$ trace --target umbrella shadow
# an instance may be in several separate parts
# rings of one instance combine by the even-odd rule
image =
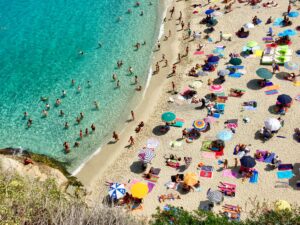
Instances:
[[[285,77],[289,74],[286,72],[281,72],[276,74],[276,78],[280,80],[285,80]]]
[[[157,125],[159,126],[154,127],[152,131],[153,134],[157,136],[161,136],[167,133],[169,131],[165,132],[161,132],[161,129],[165,126],[161,125]]]
[[[276,109],[276,105],[271,105],[270,107],[269,105],[268,111],[272,114],[277,115],[278,114],[275,109]]]
[[[130,166],[130,171],[134,173],[139,174],[143,173],[145,170],[143,169],[142,162],[140,161],[137,161],[133,162]]]
[[[289,185],[294,189],[297,190],[295,189],[299,190],[299,187],[297,187],[297,181],[299,181],[300,175],[300,163],[295,163],[293,166],[293,172],[295,175],[295,176],[288,180]]]
[[[265,142],[263,138],[261,132],[260,134],[260,130],[256,131],[256,133],[254,135],[254,139],[257,140],[262,140],[260,141]]]
[[[204,200],[206,201],[200,201],[200,203],[198,207],[199,210],[207,211],[211,211],[212,209],[212,203],[208,200]]]
[[[180,172],[181,173],[185,171],[187,168],[185,165],[181,165],[177,168],[178,172]]]
[[[247,88],[251,89],[252,90],[259,90],[263,88],[259,86],[259,83],[260,79],[254,79],[250,80],[247,84]]]

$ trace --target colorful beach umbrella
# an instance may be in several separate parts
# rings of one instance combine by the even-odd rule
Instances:
[[[111,199],[119,199],[123,197],[125,195],[126,191],[124,184],[114,183],[110,186],[109,191],[109,195]]]
[[[299,16],[299,12],[295,11],[292,11],[288,13],[288,16],[294,18]]]
[[[259,44],[255,41],[249,41],[246,46],[250,48],[252,48],[258,45]]]
[[[218,76],[225,76],[230,74],[230,71],[227,69],[223,70],[219,70],[218,72]]]
[[[284,67],[289,70],[296,70],[300,67],[299,66],[297,63],[289,62],[291,61],[287,62],[284,64]]]
[[[271,131],[276,131],[280,129],[281,128],[281,124],[279,120],[275,118],[268,118],[268,119],[264,121],[265,128]]]
[[[232,139],[233,135],[232,131],[230,130],[225,129],[225,130],[220,131],[217,135],[216,137],[221,140],[224,141],[228,141]]]
[[[275,211],[282,211],[286,210],[291,211],[291,206],[287,201],[283,200],[279,200],[277,201],[276,201],[274,205],[275,207]]]
[[[258,68],[260,69],[256,70],[256,74],[260,77],[264,79],[271,79],[273,76],[272,72],[265,68]]]
[[[176,119],[176,115],[172,112],[166,112],[162,114],[162,117],[161,117],[164,122],[172,122]]]
[[[249,156],[243,156],[240,160],[241,166],[242,166],[246,168],[251,168],[255,167],[256,163],[255,159],[253,157]]]
[[[214,203],[218,203],[217,204],[222,202],[224,200],[224,196],[223,196],[222,192],[218,191],[219,190],[214,191],[213,192],[210,188],[207,193],[207,199],[212,202]]]
[[[292,98],[288,95],[284,94],[282,94],[278,96],[277,99],[278,102],[284,105],[289,104],[292,102]]]
[[[148,190],[148,185],[144,183],[140,182],[138,182],[134,184],[131,187],[131,193],[134,198],[142,199],[143,198],[148,194],[149,188]]]
[[[205,120],[196,120],[193,122],[193,126],[196,130],[201,131],[205,131],[207,128],[207,122],[206,124]]]
[[[208,15],[212,14],[215,10],[211,9],[209,9],[205,11],[205,14]]]
[[[196,174],[194,173],[187,173],[186,175],[185,173],[184,179],[184,183],[187,185],[192,186],[196,184],[197,184],[198,180],[198,178]]]
[[[239,58],[231,58],[229,62],[231,64],[237,66],[237,65],[241,65],[242,64],[242,60]]]
[[[153,150],[154,149],[147,148],[145,148],[141,150],[140,151],[138,155],[139,159],[144,162],[146,163],[150,163],[155,156],[155,154]]]
[[[215,92],[222,92],[223,90],[223,89],[222,85],[211,85],[210,87],[210,91]]]

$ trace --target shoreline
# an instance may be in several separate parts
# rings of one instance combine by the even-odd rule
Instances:
[[[130,136],[129,134],[128,139],[123,139],[116,143],[112,144],[109,142],[101,146],[85,161],[75,170],[71,174],[79,179],[84,185],[88,185],[94,181],[95,176],[99,177],[108,166],[122,153],[120,150],[126,148],[127,142]],[[147,121],[152,113],[147,113],[146,117],[144,112],[146,106],[147,109],[153,108],[149,105],[154,106],[158,103],[161,92],[165,82],[160,82],[161,79],[156,78],[157,75],[153,75],[153,69],[152,69],[155,65],[156,53],[155,46],[154,44],[150,62],[150,67],[148,71],[148,75],[144,91],[141,98],[135,107],[134,110],[136,117],[136,121],[124,122],[125,126],[118,135],[122,137],[124,133],[130,132],[134,132],[134,128],[138,125],[138,121]],[[162,41],[162,36],[164,35],[166,27],[163,20],[166,15],[168,10],[172,4],[171,0],[167,1],[160,0],[160,6],[164,8],[162,8],[158,25],[158,35],[156,41]],[[97,166],[98,170],[96,175],[91,175],[89,171],[96,169]],[[137,135],[134,133],[132,135],[135,139]],[[136,122],[137,124],[133,125],[132,122]],[[101,163],[100,169],[98,163]],[[155,96],[155,100],[153,100],[153,96]],[[156,88],[160,89],[158,92]],[[171,45],[173,43],[167,43]],[[120,146],[124,144],[124,147]],[[91,177],[86,176],[90,175]],[[144,116],[137,116],[142,115]]]

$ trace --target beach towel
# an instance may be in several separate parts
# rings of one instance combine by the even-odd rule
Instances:
[[[254,184],[258,182],[258,171],[254,171],[252,176],[250,177],[249,182],[249,183],[253,183]]]
[[[253,111],[257,109],[256,107],[252,106],[244,106],[244,110],[246,110]]]
[[[211,150],[209,148],[212,142],[213,141],[203,141],[202,144],[201,151],[207,151],[211,152]]]
[[[238,174],[238,173],[229,169],[227,169],[223,170],[223,173],[222,173],[224,177],[237,178]]]
[[[152,182],[154,182],[154,183],[158,181],[159,177],[155,175],[152,175],[151,178],[148,178],[144,177],[145,180]]]
[[[202,155],[203,158],[212,159],[216,158],[215,157],[215,153],[211,152],[203,152]]]
[[[235,78],[239,78],[244,74],[238,73],[232,73],[234,74],[229,74],[229,77]]]
[[[271,153],[267,158],[265,158],[264,162],[267,163],[272,163],[272,161],[275,157],[275,153]]]
[[[213,171],[213,167],[211,166],[202,166],[201,169],[202,170],[209,172],[212,172]]]
[[[153,189],[155,186],[155,184],[150,182],[147,182],[148,189],[148,193],[150,193]]]
[[[272,86],[273,86],[273,83],[271,82],[266,82],[265,86],[267,87]]]
[[[267,95],[272,95],[280,93],[276,90],[271,90],[269,91],[265,91],[266,96]]]
[[[170,124],[170,126],[177,127],[182,127],[184,124],[184,120],[179,118],[176,118],[175,121],[175,123]]]
[[[200,177],[208,178],[212,178],[212,176],[213,172],[209,171],[207,171],[201,170],[200,173]]]
[[[152,174],[156,175],[160,175],[159,174],[161,170],[162,169],[158,168],[151,167],[150,169]]]
[[[182,143],[184,142],[180,141],[172,141],[168,144],[172,147],[178,147],[182,146]]]
[[[293,85],[298,87],[299,85],[300,87],[300,81],[296,81],[292,83],[294,84]]]
[[[231,66],[227,66],[227,69],[231,69],[229,68],[236,69],[244,69],[244,66],[240,65],[235,65],[237,66],[232,65]]]
[[[278,85],[274,85],[266,87],[266,90],[270,91],[273,90],[277,90],[281,87]]]
[[[194,55],[200,55],[204,54],[204,51],[196,51],[195,50]]]
[[[262,157],[258,159],[257,157],[256,160],[260,162],[264,162],[265,158],[267,154],[267,151],[263,150],[256,150],[256,153],[261,153]]]
[[[278,166],[278,170],[281,171],[288,170],[292,170],[293,169],[293,165],[291,164],[281,164]]]
[[[280,179],[289,179],[291,178],[296,174],[292,174],[294,173],[290,170],[285,170],[287,171],[278,171],[277,174],[277,178]]]
[[[169,161],[167,162],[167,166],[174,168],[177,168],[181,165],[177,162]]]

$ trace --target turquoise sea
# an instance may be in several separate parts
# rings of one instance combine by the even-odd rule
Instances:
[[[149,0],[138,0],[142,3],[139,7],[135,7],[135,1],[123,0],[50,0],[46,1],[28,0],[0,0],[0,82],[1,86],[0,97],[0,147],[21,147],[36,153],[42,153],[62,161],[70,163],[69,170],[74,170],[103,144],[109,140],[114,129],[121,129],[142,94],[135,91],[134,76],[127,74],[128,67],[132,66],[142,86],[145,87],[148,76],[152,49],[158,36],[160,20],[159,3],[154,0],[150,6]],[[96,126],[96,132],[83,138],[78,149],[72,147],[79,136],[80,128],[84,132],[93,122]],[[47,103],[40,100],[41,96],[49,98],[50,109],[46,118],[42,118],[42,111]],[[116,89],[112,77],[113,72],[117,74],[122,88]],[[25,110],[33,121],[32,126],[27,129],[27,119],[22,118]],[[65,141],[69,142],[72,148],[69,154],[64,154],[63,145]],[[146,45],[135,51],[133,45],[137,42],[146,41]],[[84,112],[84,118],[78,126],[75,120],[80,113]],[[121,69],[117,69],[116,62],[121,59],[125,62]],[[55,108],[56,98],[61,98],[62,104]],[[93,104],[94,100],[100,103],[100,107],[97,111]],[[64,110],[65,116],[58,115],[60,110]],[[71,86],[71,78],[76,81],[75,86]],[[62,97],[62,89],[67,92],[66,97]],[[64,128],[65,121],[69,123],[69,129]],[[79,84],[81,88],[80,94],[76,91]],[[128,8],[132,8],[132,14],[127,13]],[[98,42],[102,42],[102,47],[98,48]],[[85,55],[79,55],[78,51],[83,51]],[[143,9],[145,15],[139,16]],[[117,22],[120,16],[122,21]]]

